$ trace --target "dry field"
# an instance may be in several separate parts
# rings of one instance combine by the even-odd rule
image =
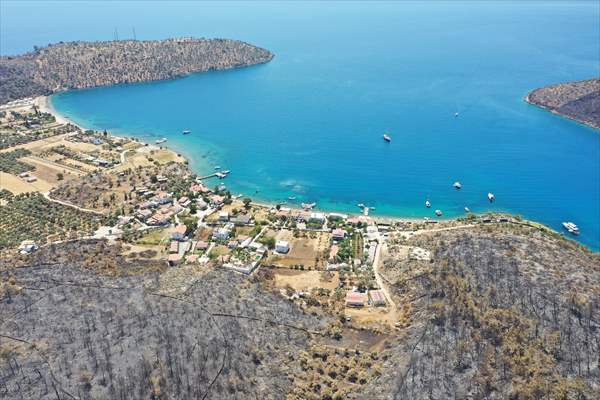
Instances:
[[[53,187],[49,183],[39,179],[35,182],[29,183],[22,179],[18,177],[4,172],[0,172],[0,189],[4,189],[8,190],[14,194],[18,194],[28,192],[45,192],[49,191]],[[35,176],[37,171],[33,171],[32,175]]]
[[[292,231],[286,230],[273,231],[269,230],[265,236],[274,236],[276,240],[284,240],[289,242],[290,250],[286,255],[274,255],[270,260],[274,265],[283,266],[303,265],[307,269],[323,269],[326,261],[331,241],[331,237],[330,233],[320,232],[303,232],[308,237],[303,237],[295,238]]]
[[[328,274],[321,271],[302,271],[286,269],[272,269],[275,277],[275,286],[279,288],[284,288],[288,286],[292,287],[295,291],[306,291],[313,288],[323,288],[333,290],[337,288],[339,284],[338,274],[336,272]]]

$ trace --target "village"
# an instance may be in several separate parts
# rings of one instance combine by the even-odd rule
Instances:
[[[200,177],[190,171],[184,158],[168,149],[108,133],[81,129],[74,124],[57,122],[52,114],[41,112],[34,102],[19,102],[16,109],[2,111],[0,128],[2,132],[1,164],[3,205],[15,206],[24,195],[31,204],[30,193],[40,193],[43,198],[33,200],[76,212],[77,229],[59,231],[46,237],[34,237],[7,217],[2,223],[9,238],[4,238],[3,248],[16,247],[24,255],[49,243],[80,238],[98,238],[126,244],[131,252],[152,254],[154,259],[163,261],[173,270],[201,270],[223,268],[235,273],[250,276],[263,267],[273,274],[275,287],[283,296],[308,308],[318,304],[340,315],[348,322],[379,324],[393,328],[398,325],[398,311],[378,270],[390,241],[397,243],[439,224],[443,229],[464,226],[465,221],[397,220],[314,210],[310,207],[300,209],[281,204],[274,205],[258,204],[248,197],[231,194],[223,183],[224,174]],[[427,262],[432,257],[426,249],[407,248],[404,257]]]

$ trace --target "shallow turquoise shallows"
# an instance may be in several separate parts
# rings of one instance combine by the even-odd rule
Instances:
[[[197,173],[210,173],[217,164],[233,173],[223,182],[234,192],[273,202],[295,197],[294,203],[315,201],[320,209],[358,212],[357,202],[376,207],[372,215],[415,217],[432,216],[435,209],[442,210],[445,218],[464,214],[464,206],[475,212],[502,210],[519,214],[562,230],[561,221],[574,221],[581,229],[579,240],[594,249],[600,248],[600,133],[574,122],[551,114],[522,101],[530,89],[552,83],[598,76],[600,7],[597,2],[534,2],[328,3],[178,3],[169,8],[153,3],[146,4],[144,15],[137,15],[135,5],[115,5],[119,10],[73,9],[67,17],[76,24],[55,40],[71,39],[72,31],[88,21],[87,40],[112,35],[116,24],[136,25],[138,37],[151,38],[186,35],[239,38],[269,49],[277,55],[271,63],[238,70],[198,74],[177,80],[76,91],[52,96],[55,109],[85,126],[135,136],[148,141],[166,137],[166,144],[187,156]],[[97,21],[118,13],[120,20],[102,31]],[[493,205],[488,202],[487,193],[493,191],[497,200]],[[381,139],[384,131],[393,138],[390,144]],[[456,180],[463,184],[460,192],[451,186]],[[431,200],[431,210],[424,207],[425,199]],[[183,129],[192,130],[190,135],[181,135]]]

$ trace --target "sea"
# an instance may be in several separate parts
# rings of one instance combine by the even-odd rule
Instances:
[[[572,221],[582,229],[578,240],[596,251],[600,249],[600,132],[526,103],[524,98],[530,90],[553,83],[600,76],[600,1],[527,1],[249,2],[119,2],[1,1],[0,46],[3,55],[18,54],[49,43],[74,40],[155,39],[186,36],[239,39],[271,50],[276,57],[267,64],[232,70],[195,74],[175,80],[70,91],[51,96],[54,109],[83,126],[152,141],[166,137],[165,145],[185,155],[199,175],[213,173],[217,165],[232,172],[223,182],[235,194],[243,194],[259,201],[297,205],[302,202],[317,202],[317,209],[359,213],[358,203],[371,207],[371,215],[415,218],[432,217],[438,208],[445,218],[465,216],[465,206],[474,212],[507,211],[548,225],[562,232],[561,221]],[[488,191],[495,195],[495,203],[488,202]],[[393,139],[388,143],[381,138],[385,132]],[[452,188],[455,181],[461,182],[462,190]],[[209,180],[211,187],[221,181]]]

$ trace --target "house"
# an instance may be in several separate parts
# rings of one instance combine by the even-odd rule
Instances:
[[[162,175],[156,175],[157,182],[161,183],[169,181],[168,180],[168,178]]]
[[[186,196],[181,196],[183,197],[179,198],[178,203],[183,207],[187,207],[191,204],[191,200]]]
[[[37,178],[33,176],[29,176],[25,178],[25,181],[29,183],[31,183],[37,181]]]
[[[215,231],[213,233],[213,239],[218,240],[228,240],[230,236],[233,229],[233,224],[229,223],[224,226],[226,227],[219,228]]]
[[[208,249],[209,245],[207,242],[203,241],[198,241],[195,248],[198,250],[206,251]]]
[[[210,197],[210,202],[213,206],[217,207],[223,204],[224,200],[224,197],[219,195],[215,195],[217,194],[214,195]]]
[[[196,202],[198,209],[203,210],[205,210],[208,206],[208,205],[203,199],[199,198],[196,201]]]
[[[198,259],[198,255],[193,254],[191,255],[187,255],[185,259],[186,263],[196,263]]]
[[[140,203],[138,206],[138,208],[142,210],[147,209],[149,209],[155,207],[157,204],[151,201],[147,201]]]
[[[233,249],[237,247],[238,246],[238,242],[236,240],[232,240],[228,242],[227,246],[229,249]]]
[[[219,211],[219,217],[218,215],[219,221],[229,221],[229,213],[225,211],[221,211],[220,213]]]
[[[380,290],[372,290],[368,292],[371,299],[371,304],[374,306],[385,306],[386,304],[385,297],[382,291]]]
[[[287,241],[281,240],[276,241],[275,250],[277,253],[281,253],[284,254],[290,251],[289,243]]]
[[[176,226],[174,230],[171,234],[171,239],[174,240],[179,240],[177,241],[183,240],[184,237],[187,231],[187,227],[183,224],[180,224]]]
[[[339,228],[337,228],[332,231],[332,239],[335,241],[339,241],[344,239],[345,237],[347,232],[343,229]]]
[[[177,265],[181,262],[182,258],[182,256],[178,253],[173,253],[168,255],[168,261],[169,265],[173,266]]]
[[[136,215],[140,220],[145,221],[152,215],[152,211],[148,209],[140,209],[136,214]]]
[[[309,222],[315,222],[324,223],[326,220],[325,214],[320,212],[314,212],[312,213],[311,213],[309,218]]]
[[[170,243],[169,252],[170,253],[176,253],[178,252],[179,246],[177,241],[173,241]]]
[[[346,295],[345,302],[347,307],[364,307],[367,301],[367,297],[366,294],[358,292],[352,291],[348,291]]]
[[[248,225],[250,224],[252,220],[252,216],[247,214],[239,214],[231,220],[235,225],[241,226]]]
[[[160,193],[159,191],[153,199],[157,204],[162,205],[166,204],[171,202],[171,197],[167,192],[163,192],[161,191]]]

